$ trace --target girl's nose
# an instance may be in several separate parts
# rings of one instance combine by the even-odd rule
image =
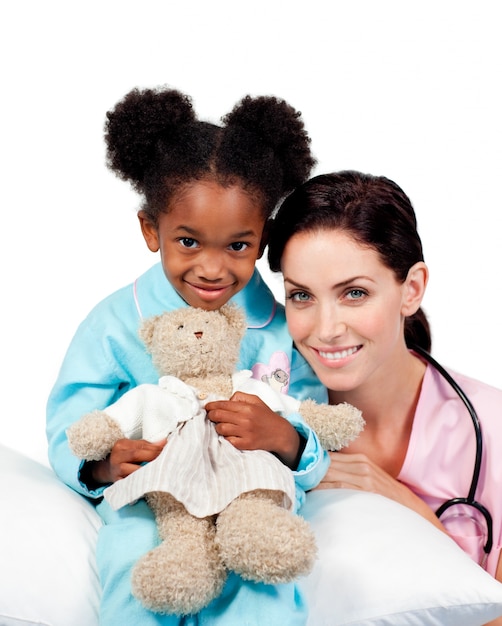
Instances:
[[[199,263],[196,271],[200,279],[213,281],[218,280],[223,278],[225,274],[225,268],[223,256],[220,252],[216,251],[214,252],[206,251],[204,255],[199,259]]]

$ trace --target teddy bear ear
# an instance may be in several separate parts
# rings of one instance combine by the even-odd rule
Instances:
[[[228,322],[229,327],[237,331],[242,335],[244,335],[247,325],[245,315],[242,309],[232,304],[225,304],[220,308],[220,313],[225,316]]]

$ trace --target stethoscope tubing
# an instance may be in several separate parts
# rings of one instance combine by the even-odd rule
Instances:
[[[472,506],[482,513],[486,520],[487,524],[487,539],[484,549],[485,553],[489,554],[493,545],[493,525],[491,515],[487,509],[475,499],[480,474],[483,451],[483,446],[481,426],[477,413],[472,403],[466,394],[460,386],[444,367],[435,360],[429,353],[419,346],[415,345],[409,345],[410,349],[414,351],[435,368],[439,373],[449,384],[460,398],[465,406],[471,418],[475,432],[476,448],[474,465],[470,489],[467,497],[461,497],[453,498],[443,503],[434,514],[439,518],[446,509],[456,504],[466,504]]]

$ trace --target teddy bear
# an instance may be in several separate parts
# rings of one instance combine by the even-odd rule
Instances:
[[[155,514],[160,544],[137,561],[132,570],[132,592],[146,608],[159,613],[181,615],[196,613],[220,594],[229,571],[234,571],[244,579],[271,584],[288,582],[311,571],[316,555],[315,538],[307,522],[294,512],[296,489],[292,472],[273,454],[263,450],[241,451],[217,434],[213,423],[206,419],[204,407],[207,401],[230,398],[236,390],[259,396],[272,410],[286,417],[298,413],[317,434],[322,445],[329,450],[339,449],[357,437],[365,424],[360,411],[347,404],[332,406],[308,400],[301,402],[252,376],[251,370],[236,371],[241,340],[246,330],[246,319],[241,309],[227,303],[220,310],[210,311],[188,307],[166,312],[143,321],[139,333],[161,377],[158,384],[142,384],[128,391],[112,405],[85,415],[67,430],[70,449],[79,458],[88,461],[104,460],[118,440],[125,437],[155,441],[167,437],[167,443],[157,458],[106,489],[103,495],[115,510],[144,497]]]

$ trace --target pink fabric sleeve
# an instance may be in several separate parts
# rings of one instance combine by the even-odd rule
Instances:
[[[398,478],[435,510],[445,501],[455,497],[467,497],[471,483],[475,459],[475,434],[472,421],[462,401],[448,383],[429,365],[424,379],[405,461]],[[489,510],[493,520],[493,547],[485,566],[489,573],[495,574],[501,550],[502,520],[502,391],[461,375],[453,373],[454,377],[474,405],[481,424],[483,440],[483,455],[476,499]],[[483,555],[485,525],[482,515],[470,507],[454,507],[442,520],[453,539],[479,563]]]

